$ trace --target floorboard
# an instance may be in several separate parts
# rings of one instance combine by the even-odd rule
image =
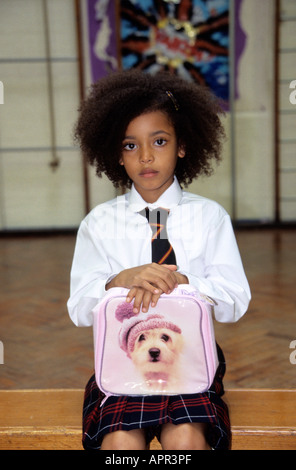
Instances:
[[[68,316],[66,306],[69,290],[69,276],[75,241],[75,236],[68,234],[0,238],[0,337],[4,351],[4,364],[0,364],[0,389],[83,388],[93,370],[93,345],[91,328],[76,328]],[[269,229],[247,230],[240,229],[236,234],[243,261],[252,292],[252,299],[248,312],[237,324],[215,324],[216,337],[226,356],[227,366],[225,384],[227,388],[248,388],[293,389],[296,385],[296,365],[291,363],[290,356],[293,351],[289,344],[296,339],[296,252],[295,247],[296,231],[292,229]]]

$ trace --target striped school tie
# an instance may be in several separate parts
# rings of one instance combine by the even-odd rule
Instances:
[[[152,237],[151,241],[152,245],[152,262],[160,264],[172,264],[176,265],[176,259],[175,254],[173,248],[169,242],[166,227],[167,218],[169,213],[168,209],[158,208],[152,211],[151,211],[147,208],[140,212],[140,214],[146,217],[150,226],[152,230]]]

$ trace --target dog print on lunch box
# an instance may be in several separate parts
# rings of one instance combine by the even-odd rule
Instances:
[[[94,309],[94,335],[96,380],[101,390],[108,395],[131,395],[196,393],[206,391],[212,383],[218,363],[212,321],[211,300],[200,296],[186,285],[187,291],[179,288],[169,295],[162,294],[155,308],[149,308],[148,312],[133,314],[133,305],[125,300],[128,290],[121,288],[110,289],[105,297]]]

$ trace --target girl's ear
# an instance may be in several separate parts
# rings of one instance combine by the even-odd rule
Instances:
[[[122,159],[121,157],[119,160],[119,164],[123,166],[124,164],[123,160]]]
[[[186,153],[185,148],[183,145],[181,145],[178,150],[178,157],[180,158],[184,158]]]

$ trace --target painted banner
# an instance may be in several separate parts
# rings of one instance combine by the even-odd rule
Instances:
[[[135,67],[154,74],[161,70],[168,70],[179,75],[188,80],[194,81],[208,86],[223,100],[228,101],[229,95],[229,0],[177,0],[173,1],[135,0],[122,0],[120,4],[121,38],[121,61],[123,69]]]
[[[168,70],[188,80],[194,81],[207,86],[228,105],[230,82],[229,52],[230,48],[229,39],[229,7],[230,0],[86,0],[87,30],[89,49],[88,53],[91,72],[91,81],[95,81],[121,67],[122,69],[138,68],[146,72],[154,74],[161,70]],[[236,51],[236,64],[244,46],[244,36],[239,24],[239,11],[242,0],[235,0],[235,28],[236,40],[239,46]]]
[[[116,0],[82,0],[81,6],[84,18],[84,33],[86,36],[87,49],[84,54],[88,57],[88,63],[83,64],[90,71],[90,82],[95,82],[109,73],[118,69],[117,33],[116,26]]]

